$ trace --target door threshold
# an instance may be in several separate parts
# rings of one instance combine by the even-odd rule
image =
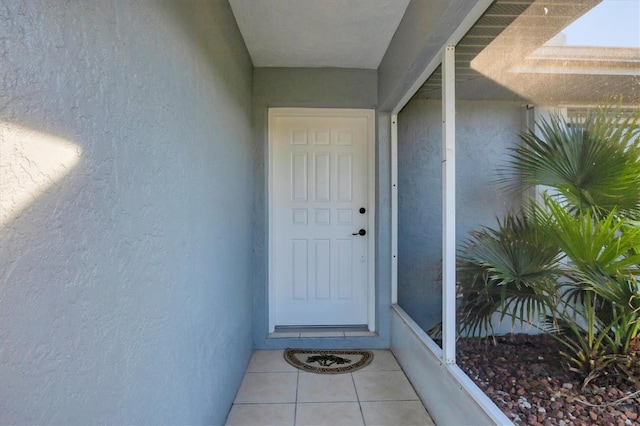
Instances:
[[[350,337],[371,337],[376,336],[376,332],[371,332],[366,325],[359,325],[355,326],[276,326],[274,332],[268,334],[268,338],[332,338],[341,337],[345,338]]]

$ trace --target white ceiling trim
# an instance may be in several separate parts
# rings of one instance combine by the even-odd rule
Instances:
[[[230,0],[231,7],[255,67],[331,67],[377,69],[406,10],[409,0]]]

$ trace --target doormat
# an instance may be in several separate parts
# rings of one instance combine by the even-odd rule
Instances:
[[[304,371],[322,374],[331,374],[352,372],[368,365],[373,359],[373,354],[371,351],[359,350],[323,350],[301,349],[290,349],[284,350],[284,359],[291,365],[299,369]]]

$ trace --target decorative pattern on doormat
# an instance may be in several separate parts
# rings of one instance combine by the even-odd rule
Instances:
[[[331,374],[352,372],[368,365],[373,359],[373,354],[371,351],[359,350],[324,350],[302,349],[295,349],[289,348],[284,351],[284,359],[291,365],[304,371],[322,374]]]

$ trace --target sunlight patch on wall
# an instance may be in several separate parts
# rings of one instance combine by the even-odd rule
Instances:
[[[81,148],[68,140],[10,123],[0,121],[0,227],[4,226],[19,215],[54,184],[67,174],[78,164],[81,154]]]

